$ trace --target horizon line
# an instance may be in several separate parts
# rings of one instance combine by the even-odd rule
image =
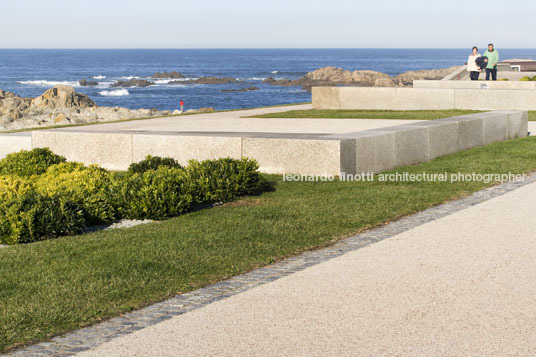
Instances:
[[[424,50],[434,50],[463,49],[472,48],[471,47],[194,47],[186,48],[164,47],[83,47],[4,47],[0,47],[0,50],[343,50],[366,49],[391,49]],[[535,50],[536,48],[528,47],[498,47],[498,49],[525,50]]]

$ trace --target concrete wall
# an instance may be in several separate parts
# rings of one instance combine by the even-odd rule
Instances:
[[[486,90],[457,88],[459,89],[426,88],[362,87],[314,87],[312,91],[313,109],[358,110],[439,110],[457,109],[476,110],[536,110],[536,90],[508,89],[492,89]]]
[[[33,131],[32,147],[47,147],[70,160],[78,161],[88,164],[95,163],[112,170],[126,170],[130,164],[141,160],[147,155],[170,156],[184,164],[191,159],[203,160],[224,157],[250,157],[258,160],[261,171],[268,173],[328,174],[337,175],[341,172],[352,174],[366,172],[379,172],[406,165],[412,165],[428,161],[440,156],[500,141],[525,137],[528,130],[528,113],[520,111],[496,111],[434,120],[341,134],[289,134],[267,133],[241,133],[214,135],[189,135],[177,133],[159,133],[145,134],[124,132],[120,133],[97,133],[54,130]]]
[[[356,169],[355,173],[372,172],[376,173],[401,166],[419,164],[441,156],[500,141],[521,138],[527,136],[528,126],[528,113],[520,111],[501,111],[475,114],[389,127],[344,134],[340,137],[356,140],[356,155]]]
[[[325,138],[321,135],[298,135],[273,133],[266,137],[243,133],[244,136],[225,136],[166,134],[156,132],[152,134],[120,133],[94,133],[54,130],[48,131],[44,130],[32,132],[34,147],[48,147],[54,152],[64,156],[69,160],[77,161],[87,164],[98,164],[110,170],[126,170],[131,163],[143,160],[148,155],[173,157],[183,165],[192,159],[201,160],[225,157],[239,158],[244,156],[255,158],[259,163],[261,171],[268,173],[330,174],[337,175],[342,171],[355,171],[355,141],[342,138]]]
[[[22,133],[18,134],[0,135],[0,159],[11,153],[22,150],[32,150],[32,138],[30,133]]]
[[[413,80],[413,88],[422,88],[445,89],[505,89],[532,90],[536,89],[536,82],[528,81],[482,81],[460,80]]]

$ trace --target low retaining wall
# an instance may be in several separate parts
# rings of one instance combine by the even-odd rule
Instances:
[[[54,152],[64,156],[68,159],[89,164],[95,163],[112,170],[126,170],[131,163],[140,161],[148,155],[173,157],[183,165],[192,159],[201,160],[225,157],[239,158],[244,156],[254,158],[259,162],[261,171],[268,173],[285,173],[320,174],[327,173],[338,175],[340,171],[349,172],[354,170],[354,160],[345,161],[352,153],[354,140],[335,137],[329,138],[324,135],[261,133],[164,133],[160,132],[142,133],[94,133],[55,130],[53,131],[33,131],[33,147],[48,147]]]
[[[428,88],[403,88],[381,87],[313,87],[312,92],[313,109],[348,109],[365,110],[369,109],[388,110],[445,110],[454,109],[477,110],[536,110],[536,90],[500,89],[494,89],[482,90],[478,89]]]
[[[385,171],[399,166],[416,164],[428,161],[440,156],[499,141],[527,136],[528,112],[502,111],[476,114],[342,134],[286,134],[270,133],[144,132],[93,132],[52,130],[32,131],[32,147],[48,147],[54,152],[72,160],[90,164],[94,163],[113,170],[126,170],[130,164],[141,160],[147,155],[170,156],[185,165],[189,159],[203,160],[224,157],[240,158],[247,157],[254,158],[259,162],[261,171],[268,173],[328,174],[333,175]]]
[[[524,90],[532,90],[536,89],[536,82],[532,81],[482,81],[460,80],[413,80],[413,88],[422,88],[445,89],[491,89]]]

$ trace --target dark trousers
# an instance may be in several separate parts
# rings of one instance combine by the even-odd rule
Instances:
[[[491,69],[486,68],[486,80],[489,80],[490,78],[490,73],[493,81],[497,80],[497,68]]]
[[[480,72],[476,71],[471,71],[470,74],[470,79],[473,80],[478,80],[479,78],[479,76]]]

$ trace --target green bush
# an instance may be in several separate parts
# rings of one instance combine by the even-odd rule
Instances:
[[[145,159],[137,163],[131,164],[128,169],[128,172],[133,173],[143,173],[149,170],[154,170],[160,167],[179,168],[183,168],[175,159],[167,157],[163,158],[161,157],[148,155]]]
[[[23,194],[33,189],[33,183],[28,179],[16,176],[0,175],[0,202],[6,201]]]
[[[0,161],[0,174],[9,175],[14,175],[22,177],[26,177],[43,174],[50,166],[66,161],[65,157],[54,154],[47,148],[37,148],[29,151],[23,150],[19,152],[10,154],[1,160]]]
[[[121,210],[124,217],[134,219],[161,219],[179,215],[190,209],[193,197],[191,190],[191,185],[187,182],[183,169],[162,166],[155,170],[149,170],[143,173],[134,173],[123,178],[122,187],[122,193]]]
[[[207,160],[200,162],[193,160],[189,161],[189,166],[185,169],[188,179],[189,184],[193,186],[192,190],[194,193],[194,202],[198,203],[209,202],[226,202],[235,199],[240,196],[245,195],[257,194],[263,191],[266,185],[266,181],[258,171],[258,165],[256,161],[251,159],[245,158],[239,159],[223,158],[214,160]]]
[[[82,207],[76,203],[61,195],[47,196],[42,195],[34,191],[28,191],[20,196],[5,200],[0,203],[0,243],[6,244],[29,243],[65,235],[71,235],[80,233],[85,226]]]
[[[67,162],[52,166],[42,175],[38,177],[35,183],[36,190],[43,195],[52,196],[59,194],[73,202],[78,202],[83,208],[84,216],[88,224],[110,223],[119,218],[118,208],[118,199],[120,192],[119,184],[112,174],[106,170],[95,165],[87,167],[82,164],[73,162]]]

